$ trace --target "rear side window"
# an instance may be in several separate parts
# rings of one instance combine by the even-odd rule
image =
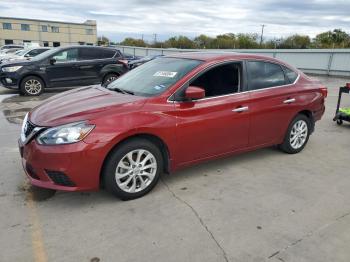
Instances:
[[[283,69],[287,78],[288,81],[289,79],[289,83],[294,83],[298,76],[298,74],[292,70],[286,67],[283,67]]]
[[[80,51],[80,60],[86,60],[105,59],[112,58],[114,55],[116,51],[112,49],[98,48],[81,48]]]
[[[249,83],[250,90],[257,90],[272,87],[284,85],[286,84],[285,77],[284,73],[280,65],[272,63],[260,61],[250,61],[247,63],[249,72]]]
[[[79,51],[79,60],[89,60],[100,59],[100,50],[96,48],[80,48]]]
[[[116,50],[110,49],[102,49],[100,55],[102,59],[104,59],[113,58],[116,53]]]

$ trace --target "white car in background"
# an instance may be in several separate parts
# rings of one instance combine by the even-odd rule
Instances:
[[[36,47],[38,48],[34,48],[18,50],[16,52],[0,57],[0,63],[7,62],[11,62],[15,60],[22,60],[29,59],[49,50],[51,49],[47,47]]]

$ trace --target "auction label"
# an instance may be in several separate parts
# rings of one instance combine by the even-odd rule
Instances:
[[[163,71],[158,71],[152,76],[162,77],[166,77],[171,78],[176,77],[174,76],[178,73],[177,72]]]

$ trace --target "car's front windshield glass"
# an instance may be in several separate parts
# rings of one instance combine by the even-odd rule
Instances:
[[[165,57],[156,59],[134,69],[108,85],[107,88],[113,90],[121,90],[141,96],[154,96],[163,92],[182,78],[196,67],[202,63],[202,61],[189,59],[173,58],[169,58]]]
[[[15,54],[19,56],[21,56],[27,53],[29,51],[27,50],[19,50],[21,51],[17,51]]]

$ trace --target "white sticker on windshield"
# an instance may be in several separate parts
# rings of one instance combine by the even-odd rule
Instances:
[[[159,71],[157,72],[152,76],[162,77],[166,77],[171,78],[176,77],[174,76],[178,73],[177,72],[163,71]]]

